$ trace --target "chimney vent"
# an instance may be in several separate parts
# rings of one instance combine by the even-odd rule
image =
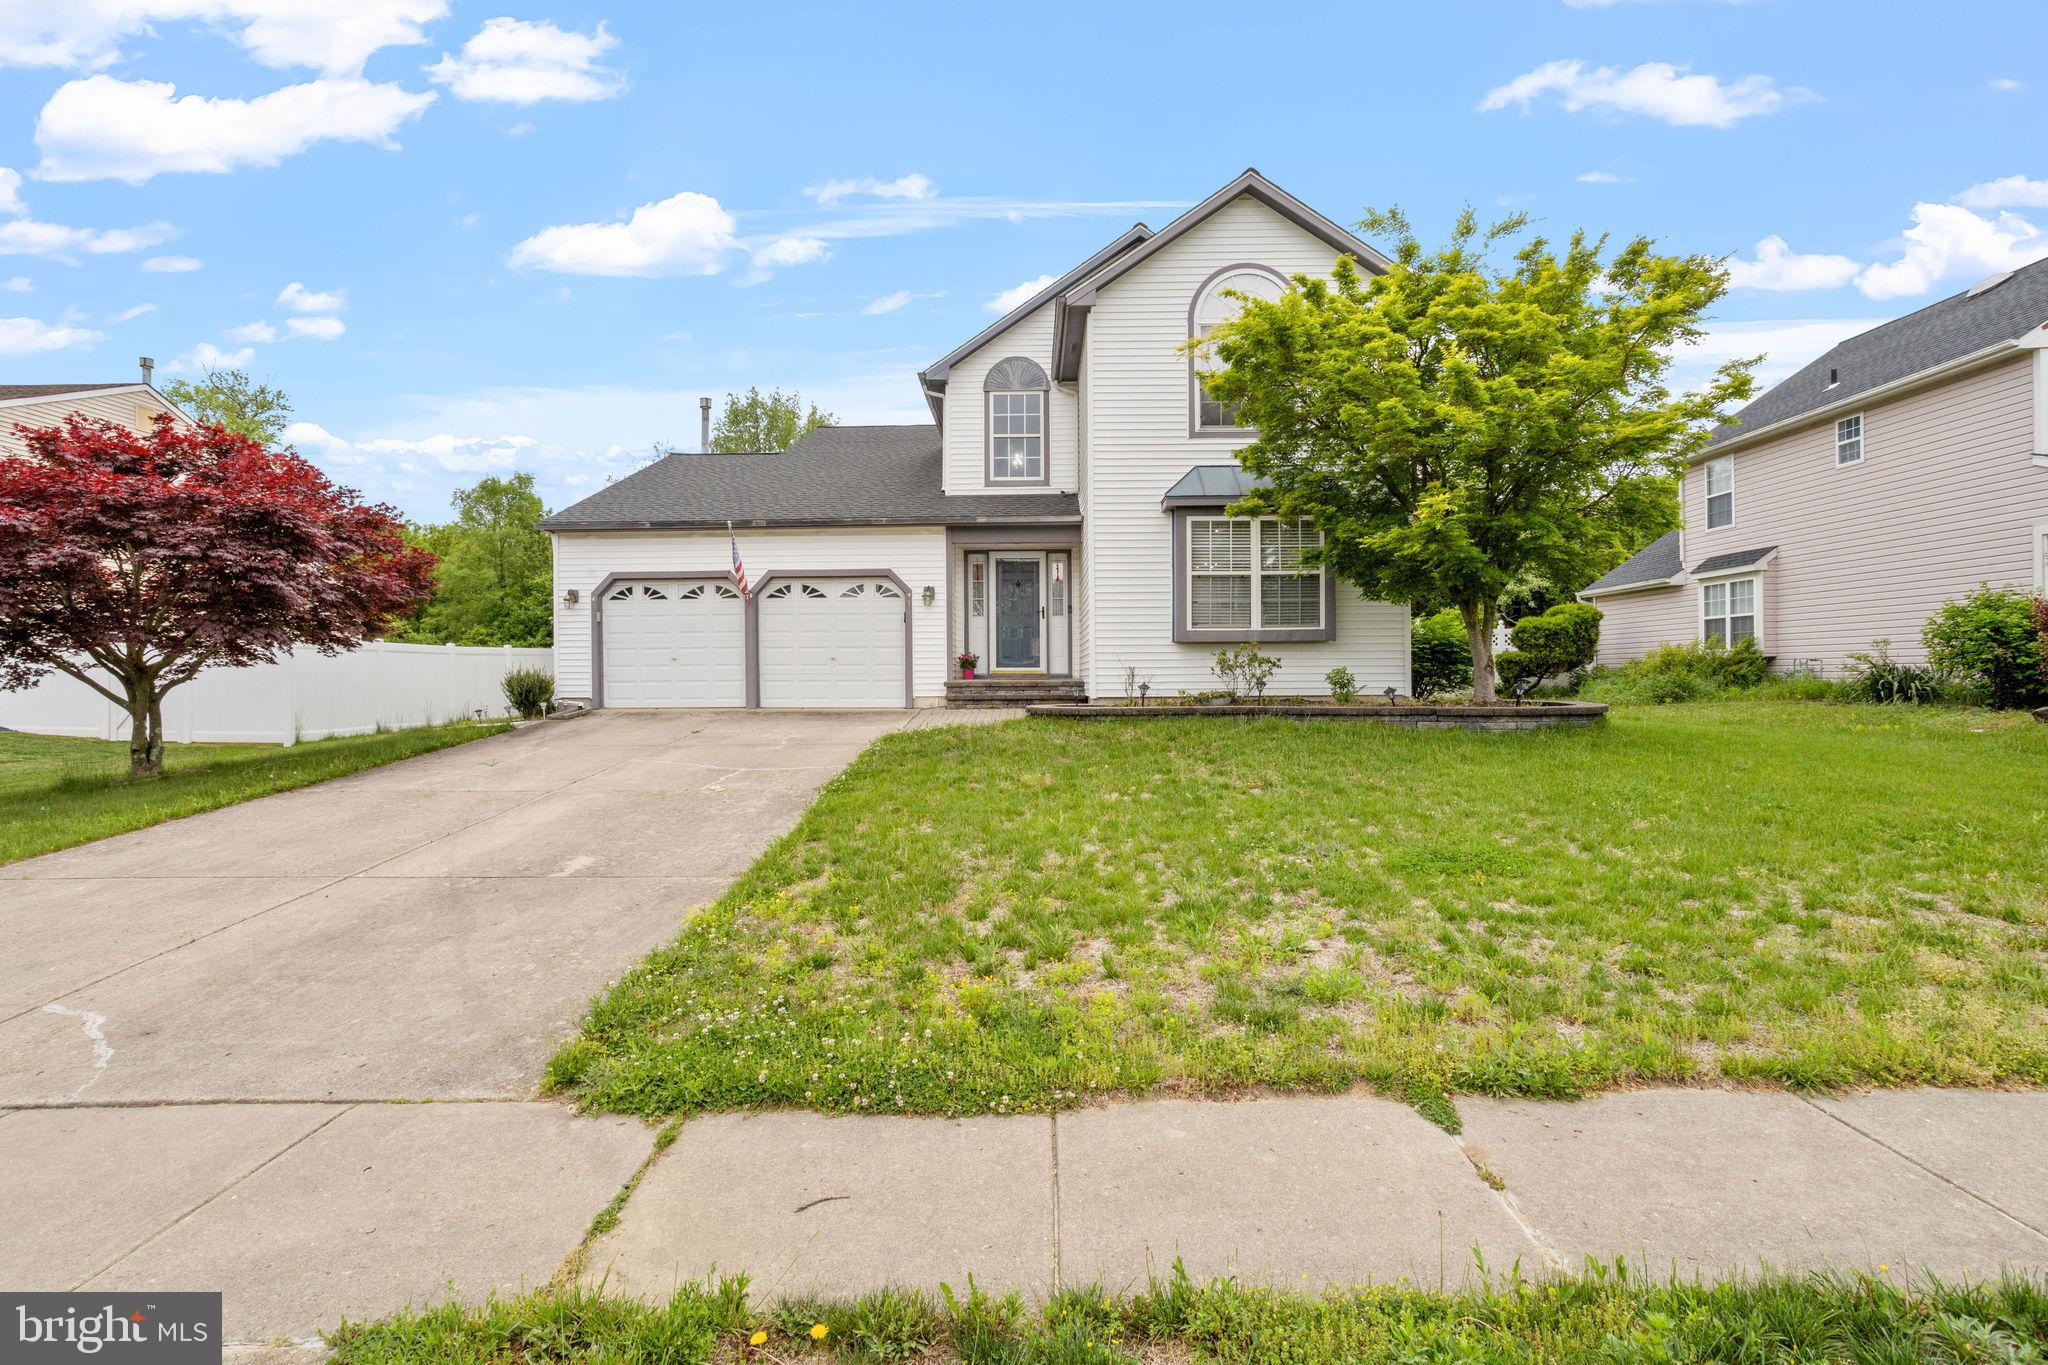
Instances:
[[[700,399],[700,452],[708,454],[711,435],[711,424],[712,398],[703,395]]]
[[[152,357],[144,356],[139,358],[139,362],[142,383],[147,386],[153,384],[153,373],[155,362]]]

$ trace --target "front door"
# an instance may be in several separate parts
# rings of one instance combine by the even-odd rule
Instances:
[[[1011,558],[995,557],[995,590],[994,669],[1000,671],[1040,671],[1044,669],[1042,579],[1043,559],[1039,556]]]

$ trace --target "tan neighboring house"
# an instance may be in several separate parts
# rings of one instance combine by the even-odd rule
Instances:
[[[145,430],[158,413],[169,413],[179,423],[189,424],[191,419],[153,386],[153,359],[141,358],[139,380],[96,383],[0,384],[0,455],[19,454],[25,449],[16,428],[54,426],[73,414],[109,421],[137,430]]]
[[[1663,642],[1754,637],[1779,672],[1808,667],[1836,677],[1850,654],[1886,638],[1896,659],[1922,662],[1921,626],[1938,607],[1984,582],[2048,591],[2048,260],[1981,282],[1969,290],[1853,337],[1759,397],[1717,433],[1683,477],[1680,526],[1580,593],[1604,612],[1599,663],[1622,663]]]

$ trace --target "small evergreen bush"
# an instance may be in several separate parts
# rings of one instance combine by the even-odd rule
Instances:
[[[1769,663],[1752,637],[1744,637],[1732,645],[1724,645],[1717,640],[1660,645],[1629,665],[1627,671],[1638,676],[1685,675],[1698,680],[1711,689],[1730,688],[1751,689],[1763,682]]]
[[[1455,609],[1446,609],[1431,616],[1418,619],[1412,625],[1412,695],[1419,701],[1472,686],[1471,652],[1462,618]]]
[[[1944,677],[1981,687],[1996,708],[2030,707],[2048,703],[2048,663],[2044,663],[2043,637],[2036,621],[2036,598],[2022,590],[1981,584],[1976,591],[1939,609],[1923,628],[1922,637],[1931,666]]]
[[[1509,632],[1514,648],[1496,657],[1496,670],[1504,687],[1516,692],[1547,677],[1565,677],[1589,666],[1596,656],[1602,613],[1593,605],[1577,602],[1558,603],[1540,615],[1527,616],[1516,622]]]
[[[552,709],[555,682],[551,673],[543,669],[521,668],[507,672],[502,681],[502,689],[507,701],[521,718],[531,720],[542,716]]]

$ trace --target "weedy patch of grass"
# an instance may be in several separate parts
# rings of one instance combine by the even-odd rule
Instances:
[[[864,754],[722,899],[592,1004],[581,1035],[553,1058],[546,1081],[596,1108],[651,1114],[765,1105],[932,1114],[1045,1110],[1105,1092],[1371,1088],[1410,1098],[1449,1128],[1453,1093],[1570,1097],[1618,1083],[1720,1081],[1799,1086],[2048,1083],[2048,726],[1980,711],[1722,702],[1622,710],[1592,729],[1480,734],[1302,721],[1022,722],[894,735]]]
[[[502,732],[509,724],[465,722],[327,739],[290,746],[243,744],[175,744],[167,746],[163,775],[150,780],[131,780],[127,743],[0,732],[0,863],[29,857],[270,794],[301,787]]]
[[[986,1365],[1130,1365],[1159,1360],[1340,1365],[1425,1361],[1500,1362],[1916,1361],[1921,1362],[2039,1361],[2048,1349],[2048,1285],[2018,1276],[1983,1285],[1902,1284],[1863,1276],[1775,1276],[1713,1284],[1645,1281],[1616,1266],[1535,1283],[1509,1278],[1447,1295],[1392,1285],[1312,1296],[1242,1286],[1226,1279],[1198,1286],[1177,1267],[1143,1294],[1118,1299],[1094,1290],[1062,1293],[1034,1313],[1015,1297],[892,1290],[851,1301],[801,1301],[757,1311],[749,1302],[744,1278],[684,1286],[665,1304],[645,1305],[576,1289],[402,1313],[375,1323],[348,1324],[328,1336],[337,1365],[635,1360],[697,1363],[808,1360],[827,1363],[918,1360]]]

